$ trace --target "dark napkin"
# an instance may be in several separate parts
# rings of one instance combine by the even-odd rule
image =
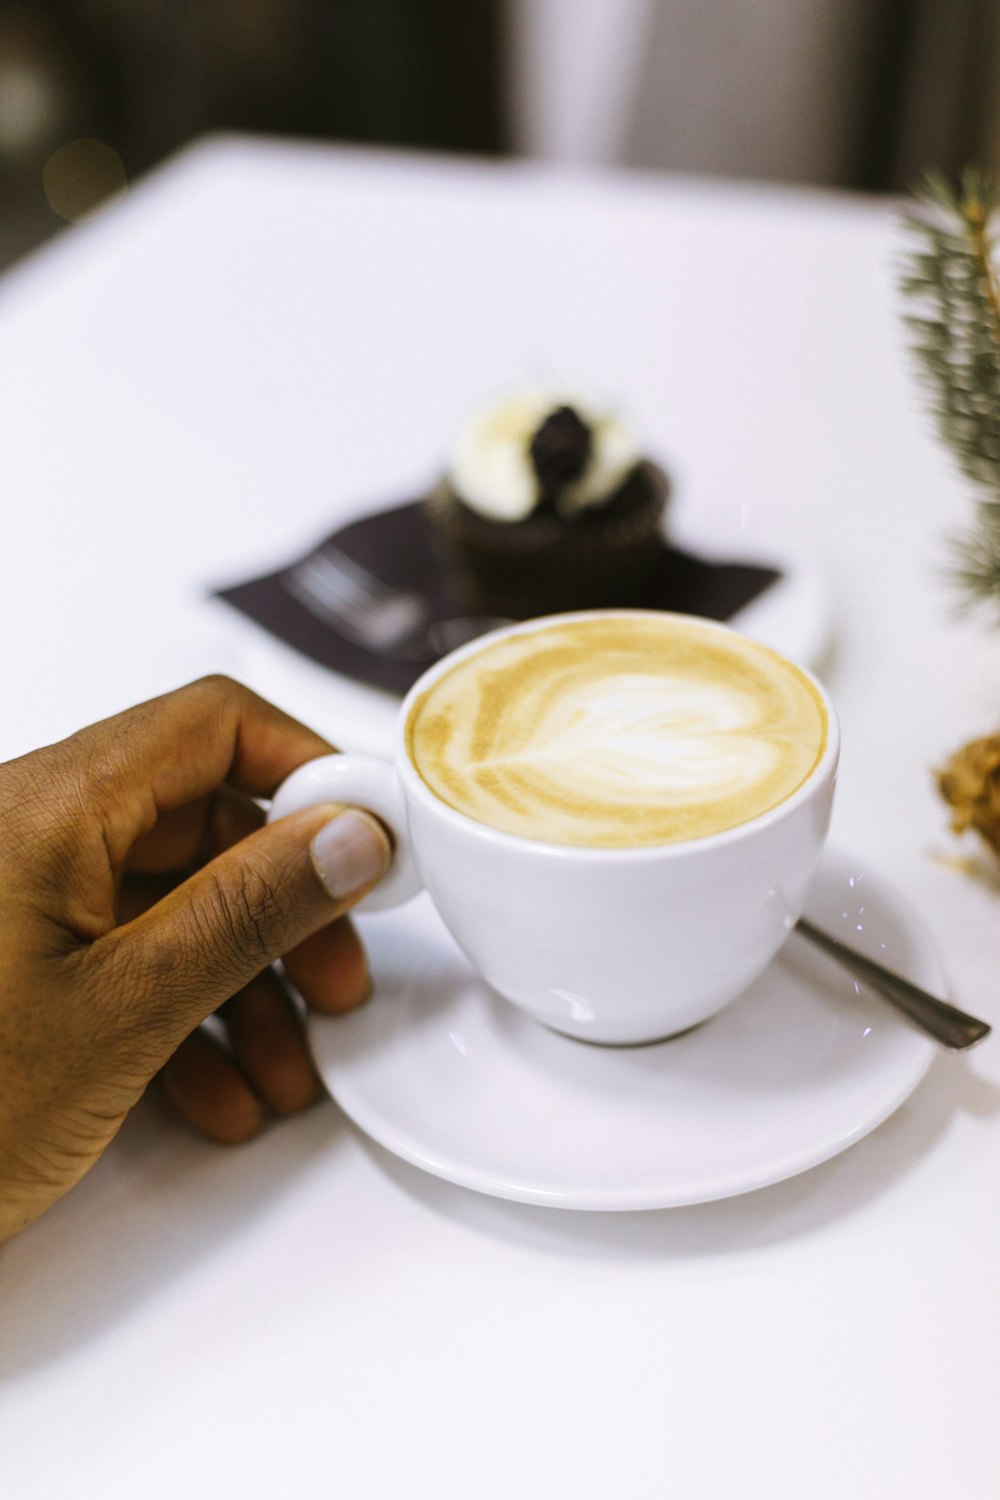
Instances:
[[[296,569],[321,555],[324,548],[334,548],[385,584],[422,600],[427,622],[447,621],[468,613],[451,578],[421,499],[363,517],[328,536],[316,549],[279,570],[215,592],[221,598],[280,639],[327,668],[390,691],[404,693],[437,656],[434,651],[401,657],[370,649],[343,634],[332,619],[312,610],[290,583]],[[722,621],[729,620],[782,576],[776,569],[748,563],[708,561],[665,544],[650,606]]]

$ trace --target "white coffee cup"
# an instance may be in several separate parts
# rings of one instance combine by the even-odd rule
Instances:
[[[395,907],[425,886],[453,938],[485,981],[531,1016],[561,1033],[603,1044],[639,1044],[678,1033],[706,1020],[742,992],[767,966],[801,913],[822,852],[830,815],[840,743],[836,717],[825,690],[810,677],[827,717],[826,743],[819,761],[794,793],[752,821],[686,841],[629,848],[592,848],[527,839],[478,822],[437,798],[410,759],[405,731],[412,707],[441,675],[502,636],[545,628],[551,619],[510,626],[451,653],[422,676],[404,699],[397,722],[393,761],[341,753],[321,758],[299,768],[279,788],[272,803],[271,820],[320,802],[350,803],[368,809],[389,827],[396,847],[390,871],[362,909]]]

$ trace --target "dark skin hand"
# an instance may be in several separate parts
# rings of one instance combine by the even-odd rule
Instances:
[[[0,767],[0,1241],[32,1222],[92,1167],[154,1076],[186,1120],[217,1141],[235,1143],[252,1138],[270,1118],[308,1108],[321,1091],[294,1006],[272,966],[276,959],[310,1007],[334,1014],[366,1000],[370,984],[364,950],[344,913],[382,878],[392,854],[385,832],[368,814],[328,805],[296,813],[266,828],[256,798],[268,799],[291,770],[331,749],[327,742],[245,688],[225,678],[208,678],[83,730],[68,739]],[[200,1024],[216,1011],[229,1039],[225,1047]]]

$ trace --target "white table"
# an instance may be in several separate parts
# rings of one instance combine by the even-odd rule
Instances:
[[[1000,723],[998,637],[955,621],[935,572],[970,500],[928,433],[902,348],[890,265],[895,246],[892,207],[813,193],[636,177],[551,176],[542,170],[223,140],[194,148],[113,208],[13,272],[0,286],[0,465],[5,587],[0,592],[0,756],[10,756],[207,669],[241,674],[349,747],[383,742],[391,701],[324,675],[203,598],[210,583],[240,579],[294,554],[345,516],[416,493],[439,465],[457,418],[482,393],[529,375],[560,375],[619,394],[677,476],[676,524],[697,513],[807,546],[829,575],[837,607],[833,647],[821,669],[842,712],[845,752],[833,837],[887,873],[921,910],[941,946],[959,1003],[1000,1022],[1000,884],[959,873],[928,769],[957,744]],[[1000,1043],[961,1061],[944,1056],[908,1104],[870,1138],[822,1168],[753,1195],[698,1208],[623,1216],[562,1213],[488,1199],[421,1174],[370,1145],[328,1104],[235,1152],[204,1145],[145,1105],[80,1188],[0,1255],[0,1489],[13,1500],[89,1497],[530,1497],[808,1500],[994,1500],[1000,1489]]]

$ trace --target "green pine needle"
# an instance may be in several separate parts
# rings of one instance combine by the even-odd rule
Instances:
[[[1000,203],[1000,180],[976,168],[968,168],[955,186],[939,174],[928,173],[918,193],[916,207],[902,219],[910,244],[900,275],[900,289],[915,311],[905,317],[919,378],[927,393],[939,434],[979,493],[974,526],[956,543],[953,575],[968,604],[989,603],[1000,617],[1000,292],[992,258]]]

